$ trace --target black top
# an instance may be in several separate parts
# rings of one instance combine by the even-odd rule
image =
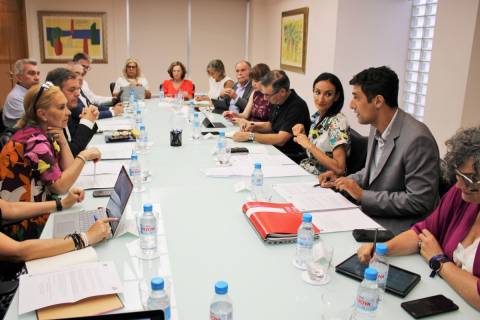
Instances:
[[[270,116],[270,120],[272,127],[272,132],[277,133],[280,131],[284,131],[292,134],[292,127],[295,125],[300,123],[304,125],[305,130],[309,130],[311,124],[308,106],[304,100],[297,95],[295,91],[291,88],[291,93],[285,102],[281,105],[273,105],[273,106]],[[305,150],[300,145],[293,141],[293,134],[292,137],[284,146],[276,146],[279,150],[294,160],[294,161],[300,160],[305,157]]]

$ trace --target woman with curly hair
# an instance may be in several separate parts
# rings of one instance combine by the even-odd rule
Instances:
[[[415,224],[411,229],[400,234],[386,243],[389,255],[396,256],[420,253],[432,269],[431,278],[438,274],[473,307],[480,310],[480,167],[480,126],[467,129],[462,129],[446,142],[447,150],[444,165],[446,179],[456,177],[456,183],[442,198],[437,208],[424,220]],[[359,259],[363,262],[368,262],[372,256],[373,244],[367,244],[360,247],[358,251]]]
[[[140,66],[137,60],[133,58],[129,58],[125,63],[125,65],[122,71],[123,75],[122,77],[119,77],[115,83],[115,86],[113,90],[113,96],[117,98],[122,88],[131,86],[129,87],[141,86],[145,88],[145,98],[150,100],[151,96],[151,91],[150,91],[147,79],[142,74]]]

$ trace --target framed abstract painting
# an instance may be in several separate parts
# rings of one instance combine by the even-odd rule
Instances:
[[[39,11],[38,14],[40,41],[40,53],[42,63],[64,63],[71,60],[76,53],[83,52],[88,54],[94,63],[108,63],[106,32],[106,12],[70,12],[48,11]]]
[[[309,8],[305,7],[294,10],[282,12],[281,25],[281,39],[280,62],[281,68],[287,70],[296,72],[305,73],[306,63],[307,38],[308,26],[308,16]]]

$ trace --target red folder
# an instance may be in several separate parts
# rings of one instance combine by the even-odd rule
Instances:
[[[263,241],[267,243],[287,243],[296,241],[297,233],[299,227],[302,221],[302,213],[290,203],[251,202],[247,202],[242,206],[242,210]],[[318,238],[319,230],[314,224],[315,234]]]

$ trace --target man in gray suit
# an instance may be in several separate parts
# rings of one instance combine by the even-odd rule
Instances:
[[[372,125],[369,137],[366,163],[363,169],[347,177],[337,178],[331,171],[320,175],[319,180],[322,186],[333,186],[338,190],[344,191],[361,204],[361,209],[382,225],[395,233],[399,233],[409,228],[411,224],[424,218],[432,212],[438,200],[439,170],[439,154],[438,147],[431,133],[427,127],[399,108],[397,103],[399,81],[395,72],[384,66],[377,68],[369,68],[354,76],[350,83],[353,87],[352,93],[353,97],[350,107],[354,110],[360,123]]]
[[[242,60],[235,65],[235,70],[237,81],[232,88],[227,88],[223,89],[220,95],[219,99],[212,100],[212,102],[218,111],[229,111],[237,113],[241,113],[245,108],[248,102],[250,96],[252,92],[252,84],[250,79],[250,75],[251,65],[248,61]]]

